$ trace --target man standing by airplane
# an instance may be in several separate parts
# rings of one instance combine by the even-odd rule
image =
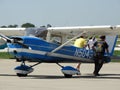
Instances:
[[[86,39],[85,40],[84,36],[80,36],[80,38],[76,39],[75,43],[74,41],[74,46],[81,48],[85,48],[87,44]],[[77,68],[79,71],[80,69],[80,67],[81,63],[78,63]]]
[[[96,42],[95,43],[93,49],[95,52],[94,58],[95,60],[95,68],[93,73],[95,76],[99,76],[99,72],[103,65],[104,61],[104,55],[106,51],[108,55],[109,53],[108,47],[109,47],[106,41],[105,40],[106,38],[103,34],[101,37],[100,35],[100,40],[99,40]]]

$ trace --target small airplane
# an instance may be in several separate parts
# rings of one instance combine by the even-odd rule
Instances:
[[[59,63],[80,63],[78,62],[85,63],[94,63],[93,56],[93,50],[89,50],[85,48],[78,48],[72,45],[71,42],[77,38],[82,35],[107,35],[107,36],[106,40],[109,45],[109,49],[110,53],[109,55],[105,54],[104,59],[105,57],[105,61],[103,62],[107,63],[111,61],[111,58],[110,58],[113,54],[115,45],[116,45],[117,40],[118,36],[116,36],[120,34],[120,25],[113,26],[109,25],[105,26],[88,26],[62,27],[51,27],[42,29],[38,28],[37,29],[31,28],[33,29],[27,29],[26,36],[13,36],[10,38],[9,38],[3,34],[0,34],[1,37],[5,39],[6,39],[8,48],[9,48],[9,52],[21,61],[21,65],[16,67],[14,69],[17,75],[17,76],[22,77],[26,76],[34,70],[33,67],[39,64],[44,63],[55,63],[61,67],[61,70],[65,77],[67,78],[71,78],[73,75],[81,73],[76,68],[69,66],[63,66]],[[25,63],[25,61],[36,62],[36,64],[29,66],[28,67]]]

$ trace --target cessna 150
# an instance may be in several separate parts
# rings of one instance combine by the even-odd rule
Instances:
[[[76,63],[80,62],[85,63],[94,63],[93,56],[93,50],[88,50],[84,48],[78,48],[70,44],[70,42],[82,35],[107,35],[107,38],[106,38],[108,45],[109,43],[109,48],[110,54],[108,55],[105,54],[104,61],[106,63],[110,62],[110,58],[113,54],[114,48],[115,47],[118,36],[116,35],[120,34],[120,25],[112,26],[109,25],[105,26],[87,26],[69,27],[51,27],[44,29],[39,29],[41,28],[36,29],[32,28],[30,29],[26,29],[26,36],[14,36],[10,38],[9,38],[2,34],[0,34],[1,37],[7,40],[7,45],[9,49],[9,52],[15,56],[17,58],[21,60],[21,65],[14,68],[17,75],[18,76],[26,76],[33,71],[33,67],[41,63],[55,63],[61,67],[62,68],[61,70],[65,77],[71,77],[74,75],[79,73],[79,69],[78,71],[76,68],[69,66],[63,66],[59,63]],[[35,62],[37,63],[31,66],[27,66],[25,63],[25,61]],[[113,36],[108,36],[108,35],[112,35]]]

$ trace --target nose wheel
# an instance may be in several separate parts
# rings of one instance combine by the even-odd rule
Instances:
[[[26,77],[29,73],[33,72],[33,68],[29,66],[25,65],[22,65],[18,66],[14,69],[17,75],[17,76],[22,77]]]
[[[15,70],[17,76],[20,77],[25,77],[30,73],[32,73],[34,69],[31,67],[33,67],[41,63],[42,62],[39,62],[31,66],[29,66],[25,65],[25,61],[22,61],[21,65],[16,67],[15,67],[14,71]]]

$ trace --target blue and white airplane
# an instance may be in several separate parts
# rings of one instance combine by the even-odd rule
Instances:
[[[107,25],[109,26],[87,26],[69,27],[50,27],[46,29],[28,29],[26,35],[28,36],[14,36],[10,38],[9,38],[2,34],[0,34],[0,36],[7,40],[7,45],[9,49],[9,52],[15,56],[15,57],[21,61],[21,65],[14,68],[17,75],[18,76],[26,76],[30,73],[33,72],[33,67],[41,63],[55,63],[61,67],[61,70],[65,77],[69,77],[69,78],[76,74],[77,74],[81,73],[76,68],[69,66],[63,66],[59,63],[80,63],[78,62],[85,63],[94,63],[93,56],[93,50],[88,50],[84,48],[78,48],[70,44],[70,42],[71,42],[77,38],[82,35],[107,35],[107,36],[106,40],[109,45],[109,48],[110,54],[108,55],[105,54],[104,60],[106,60],[103,62],[107,63],[111,61],[110,57],[113,55],[114,49],[118,36],[116,36],[120,34],[120,25],[113,26]],[[35,62],[37,63],[31,66],[27,66],[25,63],[25,61]],[[112,35],[113,36],[108,36],[108,35]]]

